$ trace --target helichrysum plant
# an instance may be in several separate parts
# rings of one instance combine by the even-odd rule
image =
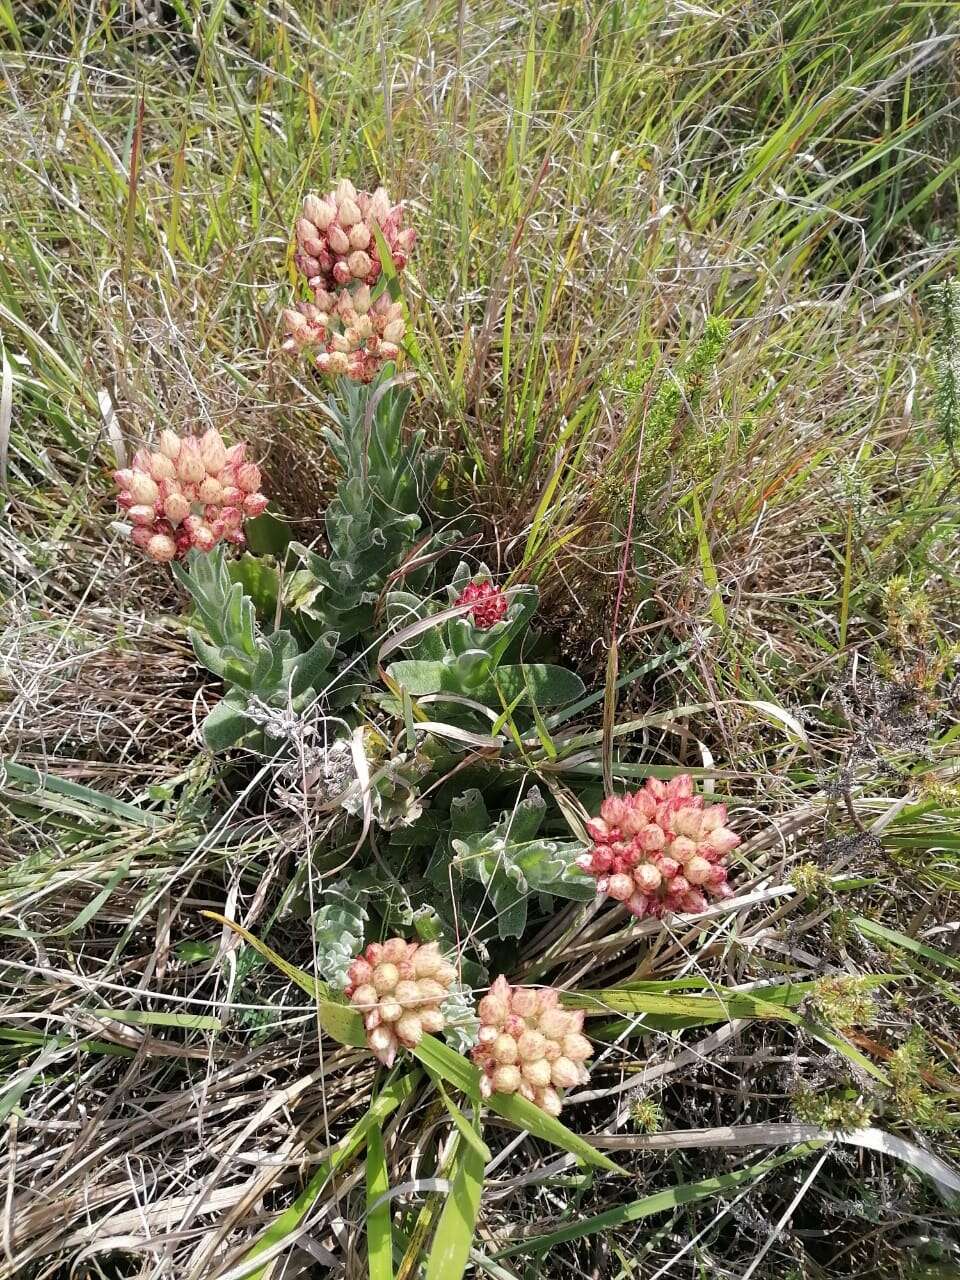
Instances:
[[[488,1097],[493,1093],[517,1093],[554,1117],[562,1110],[562,1091],[590,1080],[585,1062],[594,1053],[591,1043],[582,1033],[584,1012],[561,1009],[558,991],[549,988],[513,987],[501,974],[478,1005],[480,1028],[472,1056],[482,1070],[481,1095]]]
[[[680,775],[665,783],[651,777],[639,791],[623,796],[609,796],[604,800],[599,817],[586,824],[594,846],[577,860],[578,867],[596,878],[598,894],[620,901],[638,918],[661,916],[669,912],[700,912],[706,909],[709,898],[722,899],[733,894],[727,882],[726,857],[741,841],[727,825],[726,805],[705,805],[702,797],[694,795],[691,775]]]

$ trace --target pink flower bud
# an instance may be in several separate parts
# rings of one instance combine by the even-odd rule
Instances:
[[[177,552],[177,547],[173,538],[164,534],[153,534],[146,546],[146,553],[152,559],[160,563],[165,563],[174,559]]]
[[[268,505],[268,500],[263,493],[246,494],[243,500],[243,508],[245,515],[254,518],[262,514],[266,509]]]
[[[242,463],[236,470],[236,478],[237,486],[246,493],[253,493],[259,490],[261,482],[261,475],[259,467],[252,463]]]
[[[207,553],[215,546],[217,538],[207,524],[203,524],[192,534],[194,547],[199,551],[203,553]]]
[[[359,985],[355,988],[351,997],[351,1002],[360,1010],[372,1008],[378,1003],[378,995],[372,981],[368,981]],[[373,971],[371,967],[370,971],[372,979]]]
[[[154,505],[150,504],[138,504],[130,507],[128,511],[128,517],[131,523],[136,526],[145,527],[152,526],[156,520],[156,510]]]
[[[222,507],[220,517],[223,523],[225,532],[234,532],[239,531],[243,521],[243,514],[241,509],[236,507]]]

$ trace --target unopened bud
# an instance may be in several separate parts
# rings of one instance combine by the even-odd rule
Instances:
[[[172,524],[177,525],[190,514],[190,503],[185,496],[179,493],[171,493],[163,499],[163,508],[165,516]]]
[[[246,493],[253,493],[259,490],[261,482],[261,473],[259,467],[252,463],[242,463],[236,470],[236,482],[238,487]]]
[[[369,274],[371,267],[371,260],[368,254],[362,250],[356,250],[350,254],[346,262],[353,277],[359,279],[363,279]]]
[[[227,461],[226,450],[219,432],[213,428],[209,428],[200,439],[200,454],[207,472],[213,475],[219,474],[226,465]]]
[[[177,461],[181,446],[181,441],[179,436],[173,431],[169,429],[162,430],[159,438],[158,447],[161,453],[173,461]]]
[[[173,560],[176,555],[177,547],[173,538],[164,534],[155,534],[150,539],[145,548],[149,557],[157,562],[165,563]]]
[[[254,518],[262,514],[266,509],[268,505],[268,500],[263,493],[246,494],[243,500],[243,509],[245,514],[250,517]]]

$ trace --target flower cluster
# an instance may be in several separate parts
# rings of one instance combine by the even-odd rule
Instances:
[[[506,595],[489,581],[469,583],[454,602],[456,606],[473,604],[473,608],[468,612],[476,628],[487,630],[498,622],[507,614],[508,602]]]
[[[387,191],[381,186],[374,193],[358,192],[349,180],[344,179],[326,198],[311,194],[305,198],[296,227],[298,248],[296,263],[311,288],[329,291],[351,283],[373,285],[383,270],[373,228],[378,226],[395,267],[399,271],[404,268],[415,241],[415,230],[402,227],[403,209],[401,204],[392,205]]]
[[[740,837],[727,827],[726,805],[706,806],[702,797],[694,795],[691,775],[679,775],[667,783],[650,778],[640,790],[622,797],[610,796],[602,802],[600,817],[587,823],[587,830],[595,845],[577,860],[578,867],[597,878],[597,893],[622,901],[636,917],[661,916],[670,911],[701,912],[708,906],[708,895],[719,900],[733,894],[727,883],[726,857],[740,842]]]
[[[445,961],[436,943],[420,944],[395,936],[382,943],[372,943],[351,964],[347,973],[346,995],[363,1016],[369,1048],[384,1065],[391,1067],[400,1046],[411,1048],[418,1044],[424,1034],[435,1034],[443,1029],[444,1017],[441,1008],[455,977],[455,968]]]
[[[192,548],[208,553],[220,539],[241,545],[245,542],[242,526],[245,518],[259,516],[269,502],[260,490],[261,476],[258,466],[246,460],[246,444],[240,443],[227,448],[218,432],[213,427],[200,437],[182,436],[167,428],[161,434],[157,451],[139,450],[134,456],[132,468],[115,471],[114,477],[119,489],[118,501],[133,526],[132,540],[153,560],[164,563],[184,556]]]
[[[559,1090],[588,1082],[589,1075],[584,1063],[593,1053],[591,1042],[582,1034],[584,1013],[560,1008],[558,992],[548,988],[538,989],[510,986],[505,977],[499,976],[479,1004],[480,1027],[477,1044],[472,1053],[473,1059],[482,1068],[481,1094],[488,1098],[492,1092],[518,1093],[552,1116],[557,1116],[563,1107]]]
[[[309,349],[317,349],[316,363],[321,372],[334,376],[343,375],[359,381],[370,381],[384,362],[397,356],[404,332],[403,308],[399,302],[393,302],[386,291],[373,302],[369,286],[362,285],[352,293],[345,289],[337,295],[317,289],[314,302],[301,302],[283,312],[288,336],[283,345],[284,350],[300,352]]]
[[[296,224],[297,252],[294,259],[312,292],[313,299],[283,311],[287,336],[283,349],[298,352],[315,350],[317,366],[322,372],[368,382],[385,362],[396,358],[404,332],[403,306],[384,292],[374,301],[369,288],[377,282],[383,269],[374,227],[378,228],[397,271],[404,269],[415,238],[414,229],[402,226],[403,205],[392,205],[384,187],[372,192],[358,192],[348,179],[326,196],[307,195]]]

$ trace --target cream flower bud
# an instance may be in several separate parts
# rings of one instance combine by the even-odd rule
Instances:
[[[381,335],[384,341],[394,344],[398,344],[403,340],[405,329],[405,325],[403,319],[389,321],[385,326]]]
[[[663,878],[657,867],[649,863],[644,863],[635,867],[633,874],[634,882],[641,891],[648,894],[654,893],[659,887]]]
[[[533,1017],[537,1010],[537,992],[528,988],[515,988],[512,994],[510,1004],[512,1012],[523,1018]]]
[[[518,1039],[518,1055],[521,1061],[531,1061],[542,1056],[545,1042],[545,1037],[537,1030],[528,1030]]]
[[[565,1056],[560,1056],[551,1065],[551,1083],[557,1088],[571,1088],[579,1082],[579,1071],[576,1065]]]
[[[560,1097],[554,1088],[548,1087],[539,1094],[536,1100],[539,1107],[547,1114],[555,1118],[560,1115],[562,1108],[562,1102]]]
[[[495,1068],[491,1078],[493,1087],[497,1092],[510,1093],[516,1092],[519,1088],[521,1083],[521,1072],[515,1065],[502,1065]]]
[[[482,1023],[489,1025],[495,1025],[503,1021],[508,1012],[508,1006],[502,998],[489,993],[480,1002],[478,1009],[478,1015]]]
[[[126,487],[137,504],[155,504],[160,495],[156,481],[145,471],[134,470],[129,483]]]
[[[178,457],[181,446],[181,441],[179,436],[173,431],[169,429],[165,429],[161,431],[158,444],[159,451],[171,460],[175,462]]]
[[[434,976],[443,963],[436,942],[419,947],[413,958],[414,973],[417,978],[428,978]]]
[[[340,225],[344,228],[351,228],[356,224],[360,222],[361,216],[361,212],[354,198],[346,198],[338,201],[338,218]]]
[[[356,987],[351,998],[352,1003],[358,1008],[362,1010],[366,1007],[374,1007],[378,1002],[378,994],[371,982],[366,982]]]
[[[397,1021],[403,1015],[403,1006],[395,999],[389,996],[379,1002],[378,1010],[380,1017],[383,1022],[392,1023]]]
[[[551,1084],[552,1080],[552,1073],[551,1064],[544,1056],[537,1059],[523,1063],[521,1070],[523,1078],[536,1089],[541,1089]]]
[[[398,1046],[398,1042],[392,1031],[388,1027],[380,1026],[369,1031],[367,1038],[368,1046],[379,1060],[388,1068],[392,1067]]]
[[[513,1064],[517,1062],[518,1054],[518,1048],[516,1040],[511,1036],[505,1033],[498,1036],[491,1047],[490,1053],[495,1062],[501,1065]]]
[[[397,984],[393,995],[403,1006],[414,1007],[422,1000],[423,995],[418,984],[414,981],[401,979]],[[403,967],[401,963],[398,967],[398,972]]]
[[[145,527],[152,526],[156,520],[156,511],[154,505],[150,504],[138,504],[130,507],[127,513],[128,518],[133,525],[141,527]]]
[[[173,461],[160,451],[150,454],[149,467],[149,473],[154,480],[159,482],[165,479],[173,479],[176,475],[176,469]]]
[[[445,1024],[444,1016],[441,1010],[434,1008],[427,1008],[419,1011],[419,1015],[423,1032],[426,1034],[436,1034],[442,1030]]]
[[[172,493],[164,498],[163,503],[164,514],[171,524],[178,525],[190,512],[190,503],[185,496],[179,493]]]
[[[200,439],[200,453],[207,472],[213,475],[219,474],[227,464],[226,450],[219,432],[213,428],[209,428]]]
[[[366,250],[370,244],[371,238],[371,232],[364,222],[358,221],[355,225],[351,227],[348,238],[352,249],[357,250]]]
[[[712,879],[713,865],[704,857],[697,855],[690,859],[684,869],[685,877],[690,884],[699,886],[707,883]]]
[[[373,978],[373,984],[378,993],[383,994],[393,990],[399,980],[399,974],[395,965],[388,962],[383,962],[377,966]]]
[[[625,873],[619,873],[609,877],[607,888],[608,895],[616,900],[625,901],[634,893],[635,887],[633,878]]]
[[[327,233],[327,237],[330,247],[335,253],[342,254],[347,254],[350,250],[350,246],[349,237],[342,227],[335,224],[329,227]]]
[[[338,184],[335,191],[335,198],[338,205],[348,200],[355,201],[357,197],[357,190],[349,179],[344,178]]]
[[[365,278],[370,272],[372,264],[371,260],[368,254],[362,250],[356,250],[348,255],[347,264],[353,277],[359,279]]]
[[[218,480],[213,476],[208,475],[204,479],[198,486],[197,495],[199,501],[205,504],[210,504],[219,503],[222,499],[222,488]]]
[[[406,1012],[395,1023],[395,1032],[401,1043],[410,1047],[417,1045],[422,1039],[423,1031],[421,1018],[415,1012]]]
[[[146,545],[146,552],[151,559],[161,563],[165,563],[173,560],[177,552],[177,547],[173,538],[164,534],[154,534]]]

